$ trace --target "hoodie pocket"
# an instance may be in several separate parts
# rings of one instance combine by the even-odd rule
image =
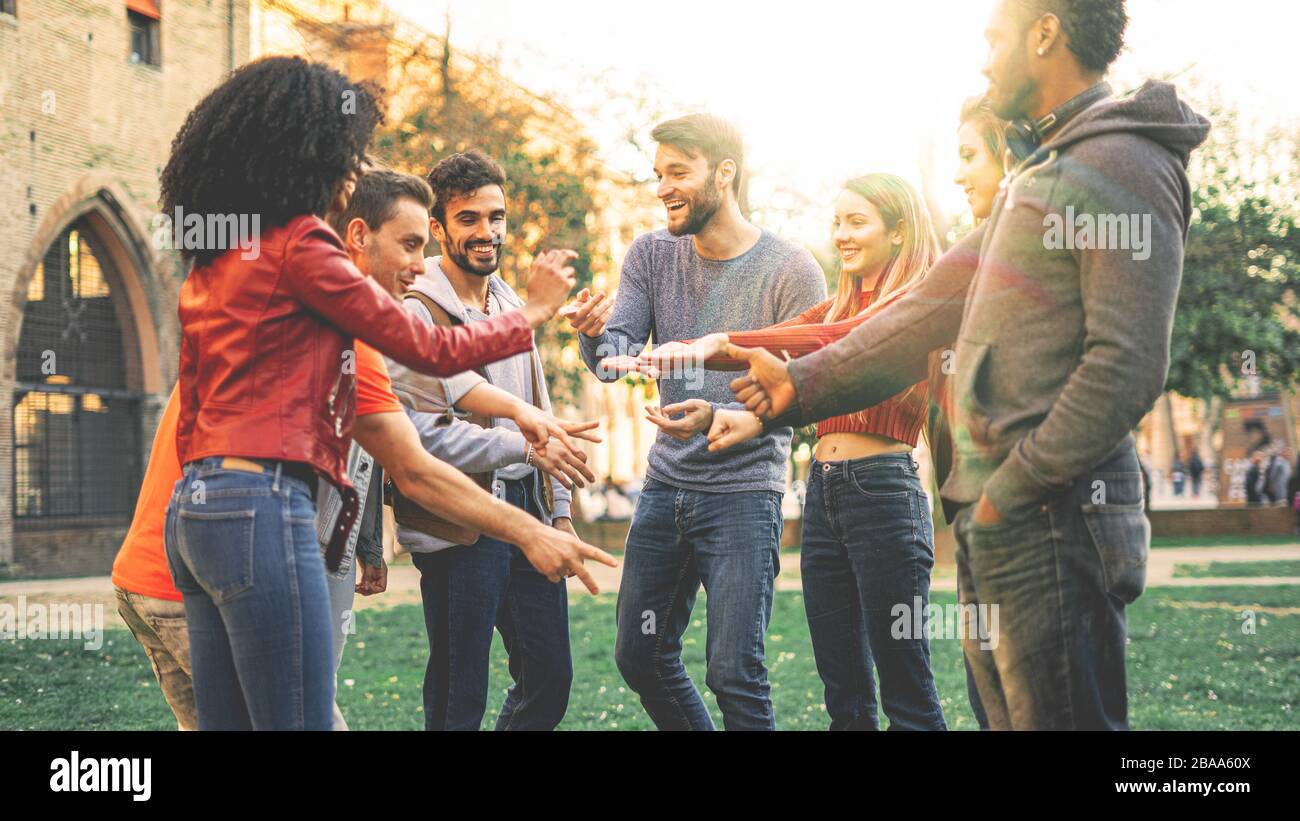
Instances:
[[[1151,533],[1149,521],[1146,516],[1143,505],[1141,501],[1135,504],[1086,504],[1081,506],[1082,515],[1099,556],[1103,579],[1107,592],[1127,605],[1136,600],[1144,591]]]
[[[980,377],[989,357],[990,345],[961,339],[958,344],[960,350],[957,359],[955,371],[951,378],[951,401],[956,412],[953,428],[954,443],[959,446],[962,440],[978,443],[987,442],[989,419],[987,408],[979,393]]]

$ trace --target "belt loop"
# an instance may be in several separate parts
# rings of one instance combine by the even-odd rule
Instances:
[[[280,481],[283,468],[283,461],[277,461],[274,477],[272,491],[274,493],[278,493],[280,488]]]

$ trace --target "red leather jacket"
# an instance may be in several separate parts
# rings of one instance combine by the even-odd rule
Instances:
[[[423,323],[354,266],[335,232],[318,217],[307,215],[262,232],[256,259],[244,260],[241,249],[231,249],[208,265],[192,268],[181,290],[179,307],[182,335],[179,376],[181,406],[176,444],[182,465],[207,456],[231,456],[305,462],[342,491],[345,504],[326,556],[338,553],[357,513],[357,495],[344,476],[354,414],[355,355],[352,351],[353,336],[414,370],[437,376],[452,375],[532,349],[533,333],[522,313],[514,311],[489,320],[445,329]]]

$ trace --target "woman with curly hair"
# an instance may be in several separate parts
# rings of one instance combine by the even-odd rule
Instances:
[[[521,311],[454,329],[433,328],[418,320],[354,267],[337,235],[320,219],[329,209],[345,207],[373,130],[382,118],[373,94],[326,66],[287,56],[251,62],[234,73],[195,107],[177,134],[161,181],[164,211],[186,225],[181,252],[192,264],[180,295],[181,338],[177,448],[184,471],[168,507],[165,538],[168,563],[186,607],[199,729],[331,729],[334,694],[332,635],[328,592],[315,523],[317,477],[341,489],[345,504],[329,543],[326,560],[336,564],[357,513],[357,495],[345,478],[355,396],[355,337],[415,370],[443,377],[532,349],[532,330],[553,315],[573,285],[561,251],[530,285],[531,302]],[[223,223],[255,226],[251,250],[200,230]]]

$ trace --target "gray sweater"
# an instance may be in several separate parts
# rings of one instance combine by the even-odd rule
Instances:
[[[753,248],[735,258],[723,261],[705,260],[696,253],[692,236],[674,237],[664,229],[636,238],[624,260],[616,304],[603,336],[594,339],[580,334],[581,353],[587,365],[603,382],[617,381],[618,375],[601,372],[599,360],[613,355],[638,355],[650,339],[657,343],[697,338],[710,333],[757,329],[790,319],[826,298],[825,277],[811,253],[764,230]],[[649,454],[647,475],[678,488],[715,492],[766,490],[783,492],[792,431],[786,427],[719,454],[709,454],[705,437],[700,435],[683,442],[660,431]],[[728,386],[736,374],[694,369],[658,380],[663,406],[698,397],[718,406],[739,408]]]
[[[393,389],[419,433],[426,451],[466,473],[494,472],[494,479],[524,480],[533,484],[535,501],[540,493],[537,482],[550,481],[554,489],[554,518],[569,518],[572,493],[557,481],[524,464],[528,444],[512,419],[495,418],[490,429],[481,428],[462,419],[447,422],[447,413],[466,393],[485,381],[532,404],[532,369],[541,367],[535,350],[484,366],[487,378],[472,370],[446,378],[431,377],[413,371],[392,360],[387,360]],[[424,293],[451,315],[465,322],[486,320],[485,314],[464,305],[439,265],[440,256],[425,260],[425,273],[417,277],[411,288]],[[399,542],[411,552],[431,552],[451,547],[452,543],[406,528],[399,528]],[[522,307],[522,302],[506,282],[494,274],[489,279],[489,292],[502,312]],[[416,300],[404,300],[405,307],[432,324],[428,310]],[[539,372],[540,406],[548,412],[551,408],[545,380]]]
[[[799,412],[784,415],[777,423],[811,421],[873,405],[896,393],[902,374],[915,375],[926,350],[956,341],[952,379],[954,464],[941,494],[955,504],[975,502],[983,491],[1002,514],[1019,512],[1060,490],[1122,446],[1163,389],[1167,373],[1172,322],[1182,270],[1183,247],[1191,215],[1190,189],[1185,170],[1190,152],[1204,140],[1210,124],[1179,100],[1173,85],[1151,81],[1130,96],[1100,101],[1068,122],[1010,175],[985,227],[946,254],[935,270],[939,277],[860,326],[838,343],[790,364],[799,399]],[[1100,241],[1103,220],[1108,232],[1129,228],[1128,242]],[[893,330],[916,329],[898,337]],[[1070,236],[1054,230],[1064,224]],[[1092,221],[1091,237],[1082,231]]]

